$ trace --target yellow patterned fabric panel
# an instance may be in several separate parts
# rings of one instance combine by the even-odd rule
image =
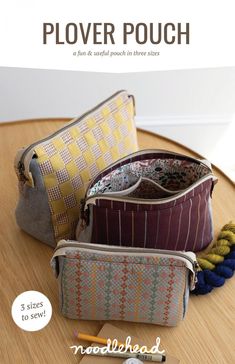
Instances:
[[[115,97],[92,112],[83,119],[61,131],[58,135],[51,138],[47,141],[35,147],[35,151],[37,159],[47,192],[56,241],[63,239],[74,239],[76,226],[79,218],[79,213],[80,201],[84,196],[85,191],[89,181],[93,178],[103,169],[115,161],[135,151],[138,149],[135,125],[134,122],[134,107],[132,98],[125,92],[121,92]]]

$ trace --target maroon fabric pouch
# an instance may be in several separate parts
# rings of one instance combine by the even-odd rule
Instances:
[[[99,174],[89,185],[82,205],[80,222],[77,228],[77,240],[92,243],[112,245],[162,249],[199,251],[206,247],[213,239],[213,227],[212,222],[211,199],[212,192],[216,179],[212,172],[210,164],[204,160],[200,160],[184,155],[162,150],[144,150],[132,154],[113,164]]]

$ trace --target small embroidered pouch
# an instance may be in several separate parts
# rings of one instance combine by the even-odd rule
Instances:
[[[80,201],[84,194],[89,181],[110,164],[122,157],[138,149],[136,130],[134,120],[134,98],[125,91],[120,91],[80,117],[74,119],[59,130],[43,139],[38,141],[19,151],[15,159],[15,168],[19,182],[19,200],[16,210],[16,219],[19,226],[31,235],[49,245],[56,246],[56,242],[62,239],[74,239],[79,215]]]
[[[54,273],[58,279],[60,308],[63,315],[71,319],[90,320],[117,320],[150,323],[168,326],[174,326],[184,318],[188,304],[189,290],[194,288],[196,277],[195,273],[197,268],[195,254],[190,252],[179,252],[149,249],[132,248],[91,244],[62,240],[58,244],[51,261]]]
[[[213,234],[211,204],[211,197],[216,178],[213,174],[209,162],[173,152],[161,150],[142,150],[125,157],[114,163],[97,175],[90,183],[87,189],[81,211],[81,219],[77,229],[76,240],[85,242],[112,245],[191,251],[199,251],[206,247],[213,239]]]

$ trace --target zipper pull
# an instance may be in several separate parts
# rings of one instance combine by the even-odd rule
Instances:
[[[197,277],[197,273],[200,269],[200,267],[197,261],[195,260],[193,264],[193,268],[194,272],[195,273],[191,274],[190,281],[190,290],[194,290],[195,288],[195,286],[198,280]]]
[[[129,96],[132,100],[133,106],[134,116],[136,116],[136,110],[135,97],[133,95],[129,95]]]
[[[20,182],[26,182],[27,180],[27,179],[24,174],[25,169],[24,165],[20,160],[18,163],[18,177]]]
[[[34,150],[28,150],[28,148],[22,148],[18,150],[14,160],[14,168],[18,179],[21,185],[24,185],[26,182],[28,186],[33,187],[34,187],[34,180],[31,172],[30,171],[30,164],[33,157],[36,156]]]
[[[85,207],[86,201],[85,199],[81,199],[80,202],[80,219],[82,220],[81,225],[82,228],[83,226],[83,229],[87,226],[89,225],[89,208],[88,206],[85,211]]]
[[[200,267],[197,261],[198,260],[195,260],[193,265],[194,267],[194,271],[197,272],[198,272]]]
[[[88,207],[85,211],[85,202],[86,200],[84,198],[80,200],[80,215],[78,224],[76,230],[76,237],[78,241],[80,236],[80,235],[83,230],[88,226],[89,222],[89,214]]]
[[[27,181],[27,177],[26,179],[24,172],[25,168],[23,163],[20,161],[19,160],[16,170],[17,177],[18,179],[18,183],[19,191],[22,195],[24,192],[24,186]]]

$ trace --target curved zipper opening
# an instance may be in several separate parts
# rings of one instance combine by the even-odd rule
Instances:
[[[138,151],[111,164],[106,168],[102,171],[100,173],[101,176],[106,171],[111,169],[111,172],[114,166],[116,166],[116,168],[119,168],[118,165],[133,158],[137,156],[140,156],[146,154],[153,154],[162,153],[174,156],[176,160],[177,156],[181,157],[185,157],[186,156],[184,155],[179,153],[173,152],[167,151],[169,150],[159,149],[143,149],[145,150]],[[206,177],[210,174],[214,177],[211,169],[207,164],[200,160],[193,157],[187,156],[186,157],[188,158],[195,162],[196,164],[200,164],[207,168],[208,169],[208,173],[207,175],[202,177],[202,178]],[[102,195],[100,194],[95,195],[87,197],[87,195],[92,185],[97,178],[97,176],[90,181],[86,190],[85,197],[86,200],[95,196]],[[125,164],[132,163],[131,161]]]
[[[114,201],[124,202],[128,202],[136,204],[150,204],[155,205],[170,202],[174,200],[178,199],[187,193],[188,193],[203,182],[204,182],[210,179],[213,179],[213,174],[212,173],[205,176],[203,177],[194,183],[188,188],[172,196],[163,198],[155,199],[142,199],[125,196],[121,197],[122,196],[118,197],[113,195],[105,194],[99,194],[89,197],[85,200],[84,209],[85,211],[90,203],[91,204],[95,205],[97,199],[108,200],[112,199]]]

